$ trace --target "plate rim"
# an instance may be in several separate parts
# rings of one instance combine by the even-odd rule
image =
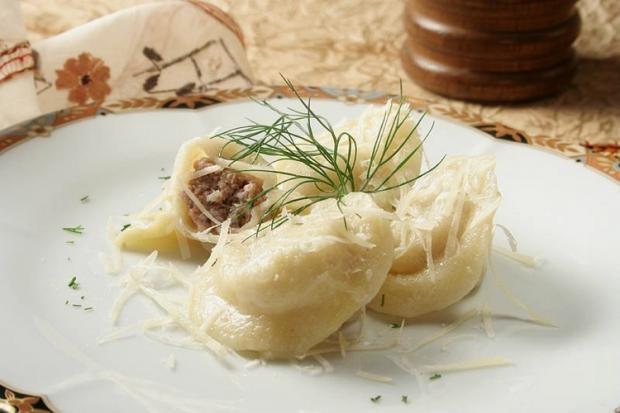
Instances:
[[[257,99],[294,98],[297,92],[301,98],[330,99],[353,104],[382,104],[400,96],[380,91],[370,91],[359,89],[311,86],[295,86],[295,91],[284,85],[256,85],[250,87],[214,90],[201,94],[161,97],[146,96],[133,98],[95,102],[71,107],[48,113],[22,122],[0,131],[0,155],[20,144],[35,137],[48,137],[54,129],[91,117],[130,112],[175,109],[183,109],[198,110],[219,104]],[[597,148],[544,135],[531,135],[524,131],[506,125],[500,122],[485,121],[481,114],[464,108],[457,109],[445,103],[409,96],[402,97],[415,108],[429,113],[473,128],[495,139],[525,144],[533,148],[541,149],[580,163],[617,183],[620,183],[620,163],[616,165],[617,161],[614,151]]]
[[[253,99],[270,99],[295,98],[297,92],[301,98],[325,99],[351,104],[383,104],[392,99],[399,98],[399,95],[378,91],[370,91],[358,89],[306,86],[295,86],[295,91],[283,85],[259,85],[242,88],[213,90],[204,94],[177,96],[165,98],[143,97],[97,102],[75,106],[48,113],[25,121],[0,131],[0,156],[20,144],[36,137],[49,137],[55,129],[97,116],[106,116],[112,114],[174,109],[199,110],[226,103],[244,102]],[[480,114],[463,109],[459,111],[450,106],[429,100],[403,95],[404,100],[412,105],[414,109],[424,111],[434,116],[475,130],[491,138],[506,142],[525,144],[529,147],[581,163],[590,170],[620,185],[620,171],[605,170],[599,162],[589,162],[588,152],[592,149],[582,145],[545,136],[532,136],[521,130],[510,127],[498,122],[485,122]],[[31,400],[34,411],[44,413],[60,412],[44,394],[35,394],[6,382],[0,376],[0,401],[8,402],[7,392],[12,393],[17,400]],[[584,152],[575,152],[566,148],[580,147]]]
[[[24,411],[26,412],[31,411],[39,413],[58,413],[59,411],[50,401],[46,395],[40,394],[33,394],[18,387],[8,384],[0,379],[0,402],[6,402],[11,406],[15,407],[19,412]],[[27,406],[23,408],[35,409],[33,410],[21,410],[19,406]],[[13,404],[10,400],[16,400]]]

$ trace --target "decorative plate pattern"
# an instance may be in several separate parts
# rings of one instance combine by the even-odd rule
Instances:
[[[44,397],[25,394],[11,389],[0,383],[0,413],[50,413],[54,411],[50,406],[50,404]]]
[[[54,128],[73,121],[94,116],[134,110],[171,109],[181,108],[186,109],[197,109],[223,102],[227,102],[252,98],[266,99],[270,98],[293,97],[293,92],[284,86],[255,86],[247,88],[221,90],[199,95],[186,95],[160,99],[153,97],[145,97],[76,106],[38,117],[4,130],[0,132],[0,154],[24,140],[35,137],[48,136]],[[420,110],[459,121],[497,138],[527,144],[555,152],[593,168],[620,182],[620,153],[615,146],[609,148],[585,145],[541,135],[530,135],[502,124],[485,122],[479,114],[469,112],[428,100],[406,97],[407,101]],[[357,103],[383,103],[396,95],[373,91],[366,91],[355,89],[343,89],[324,87],[301,86],[297,89],[301,96],[312,98],[328,98]]]

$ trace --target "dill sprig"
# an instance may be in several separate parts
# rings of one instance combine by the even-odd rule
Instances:
[[[278,115],[270,125],[251,121],[249,125],[229,129],[215,135],[228,141],[220,151],[220,156],[229,144],[241,147],[230,157],[232,169],[235,162],[245,160],[255,164],[262,157],[270,167],[282,161],[294,162],[304,167],[301,172],[255,168],[238,169],[239,172],[252,172],[273,173],[279,175],[275,186],[263,189],[260,193],[248,200],[244,208],[252,209],[256,202],[277,189],[282,190],[260,215],[255,235],[267,228],[274,229],[286,222],[291,215],[299,215],[316,203],[335,198],[340,209],[343,197],[352,192],[378,193],[391,190],[410,184],[435,169],[441,161],[423,173],[394,183],[392,179],[411,161],[428,137],[433,127],[413,150],[407,145],[414,136],[425,114],[422,114],[414,126],[402,140],[395,139],[414,109],[406,104],[402,91],[402,82],[398,104],[390,102],[384,114],[372,149],[363,181],[357,185],[354,170],[358,156],[358,143],[349,131],[337,133],[326,117],[316,113],[311,106],[311,99],[302,98],[291,82],[282,75],[284,81],[302,105],[302,109],[288,108],[282,111],[263,99],[254,101]],[[319,194],[306,195],[296,192],[301,186],[313,185]],[[318,133],[327,134],[329,142],[322,142],[317,137]],[[390,163],[398,154],[399,162],[389,171]],[[287,214],[280,213],[286,209]]]

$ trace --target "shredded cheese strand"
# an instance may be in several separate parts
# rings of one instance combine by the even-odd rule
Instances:
[[[409,353],[417,351],[427,345],[446,335],[457,328],[466,321],[467,321],[479,314],[479,309],[471,309],[458,319],[447,326],[436,332],[428,336],[412,348],[403,350],[401,352]]]
[[[512,293],[499,274],[496,270],[495,266],[490,254],[488,260],[489,268],[493,276],[495,282],[505,296],[507,298],[515,305],[525,311],[531,319],[538,321],[541,325],[545,325],[551,327],[557,327],[557,324],[540,314],[525,303],[520,300]]]
[[[518,243],[515,236],[512,233],[507,227],[501,224],[496,223],[495,226],[501,229],[508,241],[510,248],[513,252],[517,252],[518,250]]]
[[[200,178],[210,174],[212,174],[223,170],[224,168],[220,165],[214,164],[216,165],[211,165],[199,170],[197,170],[193,172],[189,175],[189,180],[192,180]]]
[[[372,381],[384,383],[390,383],[393,381],[392,377],[380,375],[360,370],[356,371],[356,376]]]
[[[263,366],[267,363],[262,359],[253,359],[255,360],[251,360],[244,365],[244,369],[248,370],[259,367]]]
[[[347,344],[348,344],[344,335],[341,330],[338,333],[338,341],[340,349],[341,357],[344,359],[346,356],[346,352]]]
[[[221,221],[220,221],[213,216],[204,206],[200,200],[191,192],[185,183],[181,186],[184,192],[197,207],[200,211],[203,214],[213,222],[217,224],[221,224]]]
[[[172,353],[168,355],[168,357],[163,360],[162,361],[163,365],[170,370],[174,371],[176,368],[176,358],[173,353]]]
[[[504,366],[515,364],[512,361],[506,358],[498,356],[486,357],[477,359],[469,360],[463,362],[431,365],[425,365],[421,367],[421,371],[429,373],[443,372],[462,371]]]
[[[452,218],[450,224],[450,228],[444,252],[445,256],[451,256],[455,255],[459,248],[458,231],[460,227],[466,198],[466,193],[464,189],[464,181],[466,176],[469,176],[471,161],[466,163],[466,172],[460,175],[460,181],[456,188],[457,195]]]
[[[175,230],[175,235],[181,256],[181,258],[185,260],[190,258],[191,256],[191,250],[189,246],[189,243],[185,236],[177,230]]]
[[[493,246],[492,249],[495,252],[503,256],[511,259],[527,267],[534,268],[539,265],[539,259],[528,255],[522,254],[500,246]]]
[[[333,367],[329,361],[319,354],[315,354],[317,355],[313,355],[313,358],[320,364],[323,369],[323,372],[327,373],[331,373],[334,371]]]
[[[228,240],[231,221],[228,219],[222,223],[220,234],[216,244],[213,248],[209,257],[205,263],[200,267],[199,271],[207,270],[211,268],[219,257],[221,255],[222,251]]]
[[[495,336],[495,332],[493,326],[491,314],[490,310],[486,304],[482,309],[480,313],[482,326],[488,338],[494,338]]]

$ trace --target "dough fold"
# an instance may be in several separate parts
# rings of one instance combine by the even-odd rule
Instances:
[[[399,200],[395,212],[398,218],[392,222],[392,229],[396,244],[395,258],[386,281],[369,306],[372,310],[401,317],[414,317],[444,308],[460,300],[479,283],[486,267],[486,261],[493,235],[493,218],[500,201],[500,195],[497,189],[494,157],[488,156],[471,157],[450,157],[445,159],[437,169],[418,180],[410,191]]]
[[[336,331],[375,295],[384,281],[393,259],[394,244],[390,223],[391,216],[376,205],[369,195],[353,193],[344,197],[339,207],[334,199],[318,203],[307,215],[295,217],[276,229],[242,242],[235,240],[223,247],[213,267],[202,269],[203,280],[192,288],[190,302],[190,317],[195,325],[220,342],[237,351],[254,351],[265,357],[284,357],[302,355]]]

